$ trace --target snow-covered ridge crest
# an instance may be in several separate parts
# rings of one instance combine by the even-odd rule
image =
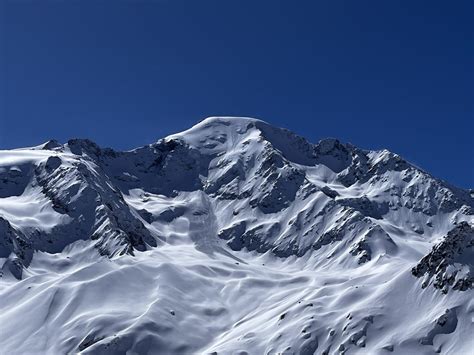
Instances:
[[[0,295],[5,301],[0,310],[0,324],[8,324],[1,347],[27,353],[113,353],[129,351],[140,353],[159,348],[166,353],[231,353],[240,349],[252,353],[331,353],[338,351],[354,353],[456,351],[470,349],[466,339],[472,313],[472,230],[474,222],[474,201],[470,192],[445,183],[389,151],[368,151],[329,137],[315,144],[289,131],[256,119],[241,117],[209,117],[186,131],[165,137],[152,144],[125,152],[100,147],[88,139],[72,139],[63,145],[53,140],[39,146],[0,152],[0,260],[2,285]],[[21,310],[42,320],[58,334],[55,341],[45,343],[40,321],[24,325],[13,310],[21,298]],[[97,297],[114,312],[95,317]],[[30,287],[43,290],[41,301],[26,291]],[[137,300],[133,308],[126,300]],[[76,306],[68,308],[70,298]]]
[[[15,220],[11,226],[20,233],[38,235],[31,240],[37,250],[58,251],[73,240],[89,238],[100,241],[96,245],[111,245],[104,235],[114,235],[127,248],[116,247],[101,249],[112,256],[119,250],[133,253],[133,249],[146,250],[146,245],[155,245],[154,239],[159,235],[150,222],[150,212],[145,208],[137,211],[125,201],[131,189],[173,197],[181,193],[202,190],[216,206],[225,203],[231,214],[219,219],[219,227],[232,249],[254,249],[264,252],[271,250],[279,256],[302,255],[311,249],[318,250],[323,245],[340,246],[328,254],[334,256],[349,250],[363,261],[371,260],[375,248],[369,247],[373,238],[361,237],[365,242],[356,239],[374,229],[381,230],[393,242],[385,231],[387,222],[415,235],[425,235],[425,239],[430,240],[448,232],[450,228],[438,215],[450,215],[450,221],[455,223],[473,218],[473,200],[468,192],[447,185],[416,168],[395,154],[385,151],[365,151],[333,139],[323,140],[315,145],[285,129],[274,127],[260,120],[242,117],[210,117],[184,132],[169,136],[152,145],[126,152],[103,149],[90,140],[73,139],[63,146],[54,141],[29,149],[2,152],[0,156],[0,172],[4,177],[0,192],[7,201],[21,198],[23,192],[39,188],[45,202],[49,201],[57,222],[52,233],[51,229],[17,225]],[[15,249],[10,247],[3,251],[4,256]],[[380,251],[384,253],[395,250],[391,247]],[[240,210],[244,210],[247,216],[238,215]],[[80,228],[75,233],[66,228]],[[47,245],[37,240],[47,238]],[[2,218],[9,217],[6,210]]]

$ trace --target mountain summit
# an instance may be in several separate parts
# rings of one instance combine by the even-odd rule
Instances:
[[[34,147],[0,152],[0,311],[1,348],[9,353],[164,354],[239,354],[427,353],[466,353],[473,348],[474,199],[468,191],[447,184],[387,150],[370,152],[331,138],[313,144],[298,135],[256,119],[235,117],[209,117],[189,129],[132,151],[121,152],[101,147],[86,139],[73,139],[64,144],[53,141]]]

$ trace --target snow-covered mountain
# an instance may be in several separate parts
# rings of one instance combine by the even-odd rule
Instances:
[[[126,152],[104,149],[89,140],[75,139],[63,144],[53,141],[34,147],[0,152],[0,352],[7,354],[341,354],[469,354],[474,350],[474,199],[470,192],[441,181],[389,151],[367,151],[331,138],[313,144],[288,131],[251,118],[211,117],[182,133],[171,135],[145,147]]]

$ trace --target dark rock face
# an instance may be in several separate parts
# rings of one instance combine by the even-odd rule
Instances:
[[[434,288],[442,289],[445,294],[449,288],[456,290],[464,291],[473,287],[474,279],[474,227],[467,222],[462,222],[454,228],[437,244],[433,248],[412,270],[412,274],[417,277],[426,276],[423,286],[426,287],[432,278]]]
[[[296,195],[305,178],[303,173],[296,169],[287,167],[281,169],[279,172],[273,171],[268,174],[265,174],[265,179],[264,183],[261,187],[262,192],[257,195],[256,198],[250,201],[250,205],[254,207],[259,207],[262,212],[268,214],[278,212],[287,207],[294,201]]]
[[[332,189],[327,186],[325,186],[321,188],[321,191],[327,196],[333,199],[340,195],[339,194],[337,191],[336,191]]]
[[[0,168],[0,198],[4,198],[12,196],[20,196],[24,191],[31,179],[32,175],[32,171],[31,166],[25,165],[20,166],[16,166],[9,169],[4,169]]]
[[[2,273],[9,272],[17,279],[21,279],[23,267],[28,267],[31,261],[33,254],[33,250],[31,242],[24,234],[12,227],[8,221],[1,217],[0,218],[0,258],[8,258],[2,267]]]
[[[314,150],[317,162],[326,166],[336,173],[340,172],[346,168],[351,164],[352,160],[350,149],[340,142],[338,139],[329,138],[320,141],[314,148]]]
[[[167,140],[163,139],[152,145],[140,148],[133,151],[110,154],[105,154],[103,149],[100,154],[90,156],[105,172],[120,190],[125,191],[135,188],[142,188],[149,192],[173,196],[178,191],[194,191],[204,189],[200,176],[207,174],[208,157],[204,157],[199,151],[190,147],[183,141],[176,139]]]
[[[246,229],[246,224],[245,220],[240,222],[236,223],[229,227],[221,230],[218,234],[218,237],[225,240],[229,240],[233,238],[238,238],[244,234]]]
[[[232,250],[241,250],[245,248],[250,251],[255,250],[263,253],[269,250],[271,246],[268,240],[272,240],[271,239],[280,232],[281,226],[277,223],[270,225],[264,225],[262,224],[255,227],[244,232],[243,234],[239,235],[238,232],[241,232],[243,229],[241,224],[237,225],[233,230],[235,235],[229,240],[228,244]]]
[[[344,206],[350,207],[366,216],[371,217],[375,219],[382,219],[382,216],[388,212],[389,208],[388,203],[377,203],[368,199],[366,196],[359,198],[355,198],[339,199],[338,202]]]
[[[53,139],[48,141],[43,145],[41,149],[46,150],[55,150],[57,148],[61,148],[62,146],[58,141]]]
[[[101,148],[94,142],[88,139],[70,139],[67,144],[71,152],[76,155],[83,155],[83,154],[99,156],[101,153]]]

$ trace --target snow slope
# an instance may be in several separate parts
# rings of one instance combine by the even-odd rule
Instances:
[[[288,131],[251,118],[211,117],[186,131],[162,139],[150,145],[126,152],[104,149],[89,140],[71,140],[63,145],[53,141],[34,147],[0,152],[0,350],[7,354],[277,354],[434,354],[472,354],[474,325],[474,201],[470,193],[435,178],[389,151],[366,151],[331,138],[313,144]]]

